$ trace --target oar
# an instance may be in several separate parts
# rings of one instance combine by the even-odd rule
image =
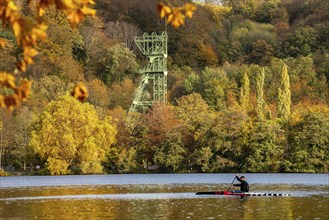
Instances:
[[[235,176],[232,182],[227,190],[228,192],[229,190],[233,184],[235,180],[236,176]],[[243,166],[242,162],[239,167],[238,168],[237,174],[238,173],[239,173],[242,166]]]

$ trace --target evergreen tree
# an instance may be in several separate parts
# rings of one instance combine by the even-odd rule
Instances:
[[[240,94],[240,104],[243,110],[248,110],[249,105],[250,87],[250,82],[248,74],[245,71],[242,80],[242,82]]]
[[[284,64],[282,68],[280,83],[278,91],[278,114],[279,118],[285,119],[289,119],[288,118],[290,114],[291,96],[290,86],[289,77],[286,64]]]
[[[256,82],[256,109],[257,115],[259,120],[263,120],[264,118],[264,110],[265,106],[264,93],[264,86],[265,72],[264,68],[263,68],[260,74],[257,75]]]

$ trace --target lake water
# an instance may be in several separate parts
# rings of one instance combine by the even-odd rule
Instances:
[[[329,219],[329,174],[245,174],[253,192],[290,193],[290,197],[250,197],[242,199],[240,197],[211,195],[194,195],[199,191],[207,191],[226,190],[233,179],[234,174],[129,174],[125,175],[94,175],[72,176],[36,176],[0,177],[0,219],[72,219],[76,220],[83,219],[161,219],[243,219],[247,220],[260,219],[293,219],[298,220],[307,219]]]

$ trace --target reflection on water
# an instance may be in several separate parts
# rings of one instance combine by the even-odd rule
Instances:
[[[212,195],[197,195],[194,191],[189,193],[138,193],[116,194],[93,194],[71,195],[59,195],[37,196],[10,197],[4,198],[0,198],[0,201],[7,201],[30,200],[69,200],[67,199],[76,200],[96,199],[117,200],[155,200],[178,199],[200,199],[215,198],[219,199],[228,197],[235,198],[234,196]],[[318,196],[329,197],[329,192],[315,191],[310,192],[298,191],[293,192],[289,191],[289,197],[299,197]],[[273,191],[271,193],[279,194],[283,192]],[[267,193],[265,192],[257,191],[257,193]]]
[[[211,191],[225,189],[231,180],[226,183],[214,184],[213,182],[192,184],[182,183],[170,183],[169,179],[164,179],[164,184],[136,184],[132,175],[131,181],[127,181],[122,184],[58,185],[23,187],[2,187],[0,191],[0,219],[72,219],[76,220],[83,219],[173,219],[243,219],[247,220],[262,219],[329,219],[329,184],[312,185],[300,183],[296,185],[284,182],[280,184],[251,184],[253,192],[271,192],[292,193],[291,197],[251,197],[242,200],[240,197],[208,195],[197,196],[194,192],[203,191]],[[65,181],[64,177],[59,178]]]
[[[232,174],[224,174],[221,173],[217,174],[134,174],[127,175],[125,174],[99,175],[84,175],[76,176],[72,175],[62,176],[26,176],[0,177],[0,188],[13,187],[42,186],[59,186],[82,185],[116,185],[131,184],[133,185],[166,184],[226,184],[232,182]],[[293,184],[314,185],[329,184],[329,174],[275,174],[268,173],[264,174],[245,174],[250,184]]]

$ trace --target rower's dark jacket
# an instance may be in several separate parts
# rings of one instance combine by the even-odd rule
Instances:
[[[240,190],[244,192],[249,192],[249,185],[246,181],[241,179],[237,176],[236,175],[236,179],[241,183],[239,184],[232,184],[235,186],[240,186]]]

